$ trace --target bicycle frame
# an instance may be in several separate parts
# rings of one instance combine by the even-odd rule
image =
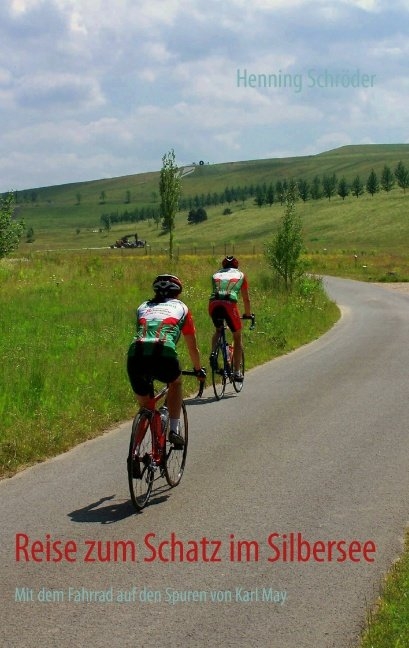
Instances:
[[[177,449],[167,440],[167,430],[163,428],[161,415],[157,405],[161,401],[166,402],[169,386],[164,386],[155,394],[152,380],[148,403],[138,411],[133,422],[127,462],[128,478],[131,499],[136,509],[140,511],[148,502],[152,491],[153,483],[158,478],[165,477],[169,487],[177,486],[182,477],[186,459],[188,439],[188,422],[185,404],[182,400],[181,428],[184,439],[184,445],[182,449]],[[194,371],[183,371],[182,375],[196,375]],[[159,476],[156,474],[159,469]]]
[[[224,322],[221,330],[219,336],[217,344],[219,345],[222,353],[224,367],[224,371],[227,377],[231,377],[232,368],[233,350],[233,343],[229,343],[227,340],[226,333],[227,326]]]
[[[244,350],[242,353],[242,361],[239,369],[242,375],[241,379],[235,378],[235,371],[233,363],[234,344],[228,342],[226,335],[226,330],[227,326],[225,320],[220,329],[214,352],[212,353],[214,366],[212,366],[212,380],[215,397],[218,401],[224,396],[227,379],[233,384],[234,390],[238,393],[242,390],[243,386],[244,370]],[[250,330],[254,328],[255,324],[255,317],[253,313],[251,318],[243,317],[240,319],[251,319],[251,323]],[[223,361],[223,368],[219,367],[218,362],[218,357],[220,353]]]

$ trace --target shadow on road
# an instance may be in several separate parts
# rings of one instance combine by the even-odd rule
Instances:
[[[212,396],[203,396],[199,399],[195,398],[185,398],[184,400],[185,404],[190,406],[195,405],[202,405],[215,402],[218,402],[215,396],[211,395]],[[225,393],[223,399],[235,398],[238,395],[235,393]]]
[[[105,502],[112,500],[116,495],[110,495],[112,496],[103,497],[96,501],[80,509],[74,511],[68,514],[72,522],[81,523],[89,523],[112,524],[135,514],[135,510],[130,501],[115,502],[105,506],[100,506]]]
[[[112,524],[131,516],[138,514],[130,500],[112,503],[108,505],[100,506],[105,502],[112,500],[116,495],[103,497],[95,502],[68,514],[72,522],[81,523]],[[163,503],[167,501],[169,497],[166,492],[172,489],[166,484],[154,489],[150,498],[148,506],[149,507]]]

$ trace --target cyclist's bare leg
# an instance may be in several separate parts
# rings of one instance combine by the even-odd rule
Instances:
[[[233,361],[235,367],[240,367],[242,360],[242,354],[243,350],[242,341],[242,333],[241,329],[232,333],[233,337],[234,348]]]
[[[169,414],[170,419],[180,419],[180,416],[182,404],[182,380],[180,375],[176,380],[169,384],[169,388],[167,398],[167,403]]]
[[[182,387],[181,376],[169,384],[169,388],[167,398],[167,404],[169,412],[170,427],[169,434],[169,441],[178,449],[182,449],[184,444],[184,439],[180,436],[179,429],[180,420],[182,405]]]
[[[136,393],[136,397],[140,408],[149,408],[150,402],[151,400],[149,395],[144,396],[137,394]]]

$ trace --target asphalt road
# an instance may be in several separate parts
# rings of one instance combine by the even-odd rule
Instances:
[[[409,512],[408,368],[409,364],[409,295],[396,294],[381,287],[338,279],[327,279],[328,290],[342,308],[343,318],[322,338],[286,356],[247,372],[243,393],[215,403],[209,388],[201,402],[189,405],[190,437],[187,471],[177,489],[158,488],[145,512],[136,516],[129,503],[125,465],[130,425],[126,424],[59,457],[0,482],[1,545],[0,644],[11,648],[126,647],[266,646],[274,648],[348,648],[355,645],[369,605],[376,597],[382,576],[400,552]],[[260,320],[254,336],[264,334]]]

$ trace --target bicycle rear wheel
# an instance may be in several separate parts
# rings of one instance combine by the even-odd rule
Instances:
[[[235,380],[234,376],[236,371],[237,371],[236,367],[233,368],[233,385],[234,389],[238,394],[243,388],[244,379],[245,367],[245,363],[244,352],[242,352],[242,360],[239,366],[238,372],[239,371],[240,372],[242,376],[242,380],[241,381]]]
[[[167,439],[166,446],[166,450],[164,468],[164,472],[167,483],[172,487],[177,486],[180,482],[183,474],[186,461],[188,442],[188,421],[185,403],[182,401],[182,406],[180,422],[179,433],[184,438],[184,446],[180,449],[176,449]]]
[[[223,396],[225,392],[226,382],[226,374],[224,366],[224,358],[222,350],[220,340],[217,344],[214,354],[212,370],[212,382],[215,396],[217,400],[220,400]]]
[[[145,507],[149,500],[152,490],[154,478],[154,470],[152,462],[152,434],[150,428],[148,415],[142,411],[136,415],[133,422],[128,456],[127,460],[128,480],[129,488],[132,502],[135,508],[139,511]]]

